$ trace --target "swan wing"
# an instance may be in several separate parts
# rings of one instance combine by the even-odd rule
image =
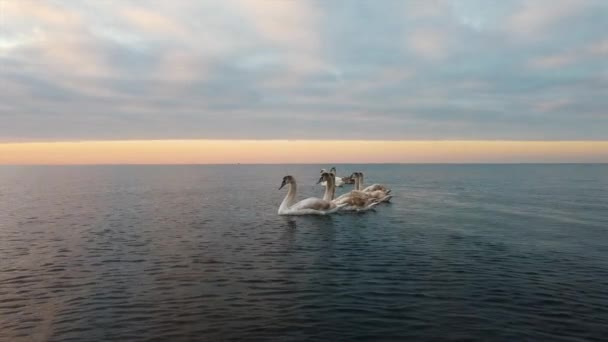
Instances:
[[[345,204],[341,204],[339,205],[335,205],[331,207],[333,208],[325,212],[325,214],[330,214],[338,211],[342,209],[347,205]]]
[[[371,192],[379,189],[375,188],[377,187],[377,184],[372,184],[374,185],[371,185],[363,189],[362,191],[367,192]]]
[[[342,208],[345,205],[336,205],[330,202],[321,199],[315,198],[308,198],[297,203],[292,206],[286,210],[279,213],[281,215],[327,215],[335,212]]]
[[[349,211],[364,212],[372,209],[380,203],[380,202],[373,200],[375,201],[371,201],[367,203],[369,204],[363,206],[351,205],[347,204],[343,206],[345,207],[340,208],[341,211]]]
[[[371,201],[373,202],[369,202],[369,204],[362,208],[357,208],[356,211],[360,212],[364,211],[368,211],[369,210],[374,209],[374,207],[378,205],[381,202],[375,201]]]
[[[361,196],[370,197],[370,194],[362,191],[356,190],[351,190],[353,191],[348,192],[337,197],[334,201],[341,200],[343,200],[349,197],[354,196]]]
[[[387,193],[383,191],[379,190],[373,190],[365,193],[368,194],[369,197],[374,198],[379,200],[387,196]]]
[[[278,214],[283,215],[324,215],[327,214],[323,211],[316,210],[312,209],[301,209],[295,210],[289,209]]]
[[[315,210],[322,211],[328,210],[332,208],[331,202],[325,201],[321,199],[317,198],[311,197],[296,203],[290,207],[290,210],[294,210],[311,209]]]
[[[369,194],[370,198],[372,198],[376,201],[380,203],[381,202],[390,202],[390,201],[393,196],[394,195],[389,195],[388,192],[384,192],[380,190],[374,190],[376,191],[368,192],[366,193]]]
[[[379,184],[373,184],[362,190],[365,192],[370,192],[377,191],[379,190],[384,192],[388,192],[389,190],[386,186]]]
[[[341,195],[334,199],[334,202],[342,200],[350,196],[351,196],[353,191],[346,193]]]
[[[359,191],[352,191],[346,195],[348,196],[344,196],[333,201],[336,204],[347,204],[347,207],[351,207],[359,209],[365,208],[369,206],[373,202],[377,202],[376,197],[372,196],[371,193],[367,193]]]
[[[391,200],[393,196],[392,195],[388,195],[386,196],[379,200],[381,201],[378,202],[390,202],[390,200]]]

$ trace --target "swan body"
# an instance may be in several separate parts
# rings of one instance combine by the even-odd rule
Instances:
[[[379,184],[373,184],[369,186],[368,186],[361,190],[360,188],[364,186],[363,185],[364,176],[362,172],[356,172],[356,173],[359,178],[359,190],[366,192],[370,192],[381,191],[387,194],[391,192],[391,190],[387,187],[383,185]]]
[[[364,176],[362,172],[356,172],[351,176],[355,177],[355,188],[360,191],[367,194],[376,199],[380,202],[389,202],[393,195],[390,195],[391,189],[390,189],[383,185],[378,184],[374,184],[365,188],[361,190],[363,182]]]
[[[297,185],[294,176],[285,176],[279,190],[283,188],[287,184],[289,187],[288,192],[281,204],[278,210],[278,215],[327,215],[336,212],[342,207],[326,200],[312,197],[296,202],[295,203],[295,198],[297,190]]]
[[[381,191],[386,192],[390,192],[390,190],[386,187],[382,185],[378,184],[373,184],[363,189],[362,191],[366,192]]]
[[[338,205],[342,205],[344,204],[346,205],[340,209],[346,211],[366,211],[372,209],[381,202],[369,195],[359,192],[354,192],[349,194],[349,196],[343,197],[339,199],[334,200],[333,202]]]

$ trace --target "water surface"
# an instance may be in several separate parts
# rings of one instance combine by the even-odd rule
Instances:
[[[381,182],[393,187],[393,203],[364,214],[344,214],[327,217],[280,217],[275,213],[286,191],[277,190],[285,173],[293,174],[299,182],[299,197],[322,196],[322,188],[315,185],[321,165],[235,166],[93,166],[71,167],[0,167],[0,341],[198,340],[460,340],[540,340],[563,341],[605,340],[608,334],[608,165],[337,165],[340,176],[358,170],[366,173],[366,183]]]

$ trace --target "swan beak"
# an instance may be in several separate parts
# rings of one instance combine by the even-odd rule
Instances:
[[[322,182],[323,181],[323,177],[320,177],[316,184],[318,184]]]
[[[286,183],[284,180],[281,184],[281,185],[278,190],[281,190],[286,184]]]

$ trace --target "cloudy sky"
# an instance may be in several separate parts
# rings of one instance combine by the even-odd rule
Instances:
[[[521,0],[499,1],[473,0],[378,1],[237,0],[182,1],[126,0],[0,0],[0,143],[95,141],[214,139],[365,140],[399,141],[416,140],[535,141],[608,141],[608,0]]]
[[[104,1],[0,0],[0,138],[3,142],[135,139],[362,139],[407,140],[411,139],[552,140],[608,140],[608,0],[491,1],[479,0],[412,1],[357,1],[349,0],[315,1],[270,0],[216,1]]]

